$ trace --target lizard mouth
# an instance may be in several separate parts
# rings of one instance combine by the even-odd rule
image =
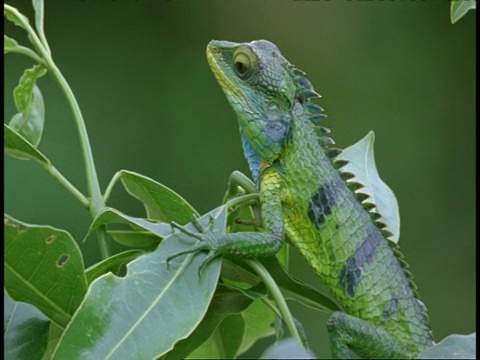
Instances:
[[[229,66],[223,57],[222,52],[220,48],[223,43],[230,44],[226,42],[212,40],[207,46],[206,54],[208,62],[213,73],[219,83],[227,96],[228,99],[236,100],[231,103],[237,103],[239,102],[245,105],[247,104],[246,98],[239,88],[235,83],[231,81],[224,71],[222,70],[221,63],[225,66]]]

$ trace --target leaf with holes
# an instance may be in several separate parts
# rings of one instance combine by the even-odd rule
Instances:
[[[41,359],[46,348],[50,321],[45,315],[32,305],[21,302],[16,302],[10,297],[4,288],[4,358],[9,359]]]
[[[68,326],[53,355],[53,359],[80,358],[105,359],[150,359],[160,357],[172,348],[176,342],[189,336],[198,325],[206,313],[216,287],[220,270],[221,260],[217,259],[209,263],[199,277],[198,270],[208,254],[204,252],[192,253],[172,259],[168,268],[166,262],[167,257],[189,249],[198,244],[198,240],[182,232],[177,231],[161,242],[155,251],[141,256],[127,265],[126,276],[120,278],[110,273],[98,278],[92,283],[84,300]],[[226,233],[226,207],[221,207],[201,217],[200,222],[206,226],[213,218],[212,230],[221,235]],[[190,223],[187,227],[191,231],[199,231]]]
[[[400,219],[398,203],[393,191],[383,182],[378,173],[375,162],[374,153],[374,132],[370,131],[365,137],[353,145],[347,148],[340,154],[336,158],[336,160],[343,160],[348,162],[341,170],[345,172],[351,173],[355,176],[346,182],[356,182],[365,186],[355,192],[369,194],[369,198],[364,202],[372,202],[375,206],[372,211],[382,215],[378,220],[388,226],[385,228],[393,235],[388,239],[398,244],[400,233]]]
[[[32,304],[62,328],[66,325],[84,297],[87,288],[82,255],[77,244],[68,232],[48,226],[26,224],[5,215],[4,222],[5,251],[4,255],[5,285],[11,297],[15,300]]]

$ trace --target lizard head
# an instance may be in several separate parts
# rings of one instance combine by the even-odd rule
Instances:
[[[259,40],[248,43],[239,43],[212,40],[207,47],[207,59],[214,74],[226,95],[238,118],[241,132],[248,140],[263,162],[270,164],[282,154],[289,134],[292,117],[292,112],[298,99],[296,81],[292,71],[293,66],[282,56],[275,44],[265,40]]]

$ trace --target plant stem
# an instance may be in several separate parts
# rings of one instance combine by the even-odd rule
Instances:
[[[247,203],[258,203],[259,199],[259,195],[258,193],[254,193],[252,194],[242,195],[231,199],[226,202],[225,205],[226,205],[228,209],[232,208],[237,205],[245,203],[244,205]]]
[[[91,147],[86,128],[84,119],[77,101],[68,83],[58,68],[53,62],[51,58],[46,58],[49,69],[56,79],[63,90],[73,113],[79,136],[84,160],[85,170],[87,177],[87,182],[88,192],[90,196],[89,208],[93,218],[105,205],[100,188],[97,175],[92,152]],[[101,254],[104,259],[110,256],[110,251],[105,228],[101,227],[97,232],[97,238],[99,245]]]
[[[104,203],[107,203],[114,186],[120,177],[122,173],[122,171],[118,171],[120,172],[115,173],[107,187],[104,193],[103,198]]]
[[[12,53],[16,53],[21,54],[27,56],[31,58],[36,62],[40,64],[45,66],[46,65],[44,60],[37,55],[34,51],[28,48],[22,46],[18,46],[20,47],[15,48],[10,51]]]
[[[56,179],[81,203],[83,207],[88,208],[89,206],[89,202],[87,198],[73,185],[52,165],[46,165],[41,164],[44,169],[51,175]]]
[[[44,45],[26,19],[17,9],[5,4],[4,9],[12,13],[17,19],[29,35],[30,40],[40,55],[44,60],[45,65],[55,78],[65,94],[68,102],[73,113],[80,140],[81,146],[87,178],[87,183],[89,198],[88,204],[90,212],[93,218],[105,206],[99,184],[92,152],[84,119],[77,101],[68,83],[58,68],[53,61],[49,49]],[[109,246],[105,227],[100,227],[97,233],[97,237],[102,258],[107,258],[110,254]]]
[[[284,298],[280,290],[271,276],[261,263],[256,260],[252,260],[246,259],[245,262],[255,271],[265,284],[269,290],[270,294],[275,301],[281,314],[284,321],[291,335],[295,338],[302,348],[305,348],[302,339],[300,335]]]

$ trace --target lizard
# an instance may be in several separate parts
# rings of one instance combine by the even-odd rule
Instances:
[[[219,237],[206,233],[201,237],[203,243],[190,251],[205,250],[210,251],[206,261],[223,254],[233,254],[253,257],[273,255],[278,251],[287,237],[329,289],[343,310],[332,313],[327,322],[332,354],[334,358],[350,358],[355,355],[364,358],[413,358],[434,343],[426,307],[419,298],[411,273],[397,245],[387,239],[390,234],[379,220],[380,216],[362,202],[365,198],[356,192],[362,184],[346,182],[352,175],[341,171],[346,162],[334,160],[341,150],[332,148],[333,141],[328,135],[329,129],[319,126],[318,121],[326,117],[322,108],[311,101],[320,97],[302,71],[290,63],[280,52],[276,45],[266,40],[258,40],[246,43],[212,40],[207,47],[207,58],[211,69],[237,116],[244,152],[260,196],[261,216],[264,231],[231,233]]]

